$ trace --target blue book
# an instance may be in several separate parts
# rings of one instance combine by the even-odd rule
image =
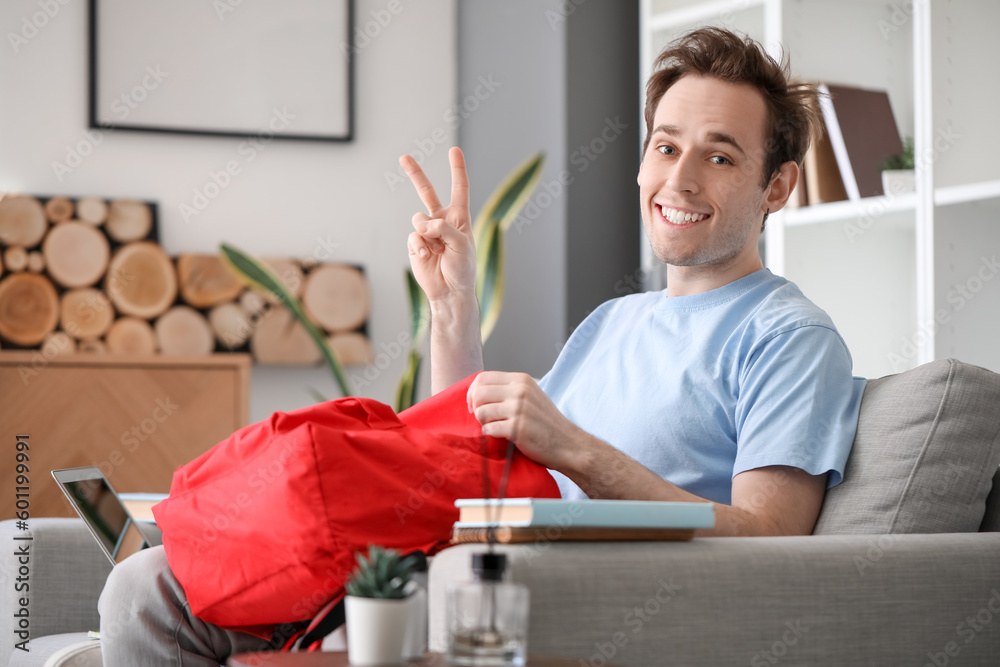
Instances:
[[[515,527],[547,527],[551,526],[583,528],[652,528],[687,529],[710,528],[714,526],[714,503],[708,502],[643,501],[625,500],[583,500],[573,501],[558,499],[512,498],[500,501],[480,499],[459,499],[454,502],[461,512],[455,528],[473,528],[491,525]]]

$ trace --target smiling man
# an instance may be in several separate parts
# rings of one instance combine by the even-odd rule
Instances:
[[[538,383],[521,373],[483,372],[468,390],[468,403],[486,434],[512,439],[523,453],[552,470],[563,496],[688,501],[709,500],[716,503],[716,526],[707,535],[772,535],[812,533],[827,488],[840,482],[855,433],[864,380],[852,377],[851,355],[827,314],[806,299],[795,285],[763,268],[757,245],[768,215],[784,207],[799,177],[802,160],[817,120],[814,88],[789,80],[788,69],[771,59],[757,43],[720,29],[702,29],[684,36],[661,54],[646,89],[647,139],[639,169],[640,203],[646,236],[656,256],[667,264],[667,290],[618,298],[599,306],[573,334],[549,373]],[[436,392],[483,368],[475,291],[475,253],[468,207],[468,184],[462,151],[451,149],[452,195],[449,206],[441,205],[431,185],[412,157],[401,160],[429,212],[415,214],[408,244],[412,268],[431,303],[432,389]]]
[[[652,249],[669,266],[666,291],[632,295],[604,303],[580,325],[540,384],[520,373],[483,372],[468,389],[467,401],[486,434],[510,439],[528,456],[551,469],[564,497],[707,500],[717,503],[715,535],[804,534],[812,531],[827,487],[840,482],[854,436],[864,380],[852,377],[850,354],[828,316],[789,282],[764,270],[756,246],[767,215],[783,207],[797,180],[815,117],[812,88],[788,82],[787,73],[755,44],[723,30],[706,29],[689,34],[662,53],[647,87],[647,140],[638,174],[643,222]],[[194,615],[185,590],[172,571],[162,547],[137,553],[114,568],[100,600],[104,665],[217,665],[232,654],[281,644],[203,621]],[[452,201],[445,207],[412,157],[400,160],[429,212],[415,214],[408,244],[412,268],[431,305],[432,388],[436,392],[484,368],[475,290],[476,262],[469,208],[469,186],[462,152],[451,150]]]

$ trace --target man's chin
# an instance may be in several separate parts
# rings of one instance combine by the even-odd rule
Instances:
[[[695,252],[687,253],[680,252],[674,249],[667,250],[653,246],[652,249],[654,256],[661,262],[668,265],[677,267],[696,266],[704,261]]]

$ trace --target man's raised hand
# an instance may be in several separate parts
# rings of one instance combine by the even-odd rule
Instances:
[[[427,208],[427,213],[419,212],[413,216],[412,221],[415,231],[408,236],[409,257],[414,276],[432,304],[437,301],[452,298],[475,300],[476,254],[469,207],[469,186],[463,152],[454,146],[449,153],[452,178],[451,201],[447,207],[442,206],[431,183],[415,160],[407,154],[400,158],[400,162]]]

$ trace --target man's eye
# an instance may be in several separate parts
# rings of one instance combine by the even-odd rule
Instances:
[[[731,165],[732,163],[728,158],[721,156],[714,156],[710,159],[716,164],[725,165]]]
[[[662,154],[667,155],[672,155],[676,153],[674,147],[670,146],[661,146],[657,148]]]

